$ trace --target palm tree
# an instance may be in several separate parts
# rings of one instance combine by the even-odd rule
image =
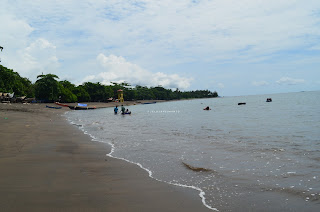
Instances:
[[[45,75],[42,74],[37,76],[37,78],[39,78],[35,83],[35,95],[37,99],[44,100],[48,100],[53,101],[57,99],[58,98],[59,90],[59,85],[57,80],[55,80],[60,78],[56,75],[52,74],[47,74]]]
[[[1,45],[0,48],[1,52],[3,49],[3,47]],[[1,63],[1,59],[0,57],[0,61]]]

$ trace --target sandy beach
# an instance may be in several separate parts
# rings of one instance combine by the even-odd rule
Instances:
[[[106,144],[92,141],[90,137],[84,134],[75,126],[70,125],[61,114],[71,109],[67,108],[57,109],[46,108],[44,104],[0,104],[0,199],[1,211],[128,211],[211,211],[202,204],[198,191],[162,183],[148,177],[148,173],[133,164],[106,156],[110,149]],[[91,103],[99,107],[112,106],[117,103]]]

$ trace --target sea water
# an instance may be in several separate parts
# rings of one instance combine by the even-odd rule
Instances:
[[[70,111],[66,115],[70,122],[78,126],[86,133],[91,135],[95,141],[104,142],[112,147],[111,156],[135,163],[149,172],[150,177],[154,179],[179,186],[184,186],[197,189],[204,205],[212,210],[233,211],[320,211],[320,91],[292,93],[188,100],[130,106],[126,107],[132,111],[132,115],[114,115],[113,108],[107,108],[88,111]],[[213,109],[207,111],[202,109],[207,106]],[[273,102],[266,102],[266,98],[272,98]],[[239,102],[246,102],[246,105],[238,105]]]

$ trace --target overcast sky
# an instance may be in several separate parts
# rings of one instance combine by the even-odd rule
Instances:
[[[320,90],[320,0],[114,0],[0,0],[0,45],[5,48],[0,52],[1,64],[13,70],[35,82],[37,75],[52,73],[58,75],[61,80],[68,80],[77,85],[87,81],[104,83],[125,81],[134,85],[153,86],[162,85],[163,87],[184,90],[208,89],[217,92],[222,96],[228,96]]]

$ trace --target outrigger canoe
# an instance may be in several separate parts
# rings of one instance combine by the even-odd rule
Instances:
[[[70,107],[66,104],[64,104],[57,102],[54,103],[60,106],[66,107]]]
[[[62,107],[58,107],[50,106],[46,105],[46,108],[59,109],[63,108]]]
[[[87,110],[96,109],[96,107],[87,107],[87,106],[86,104],[82,104],[78,103],[78,106],[70,106],[66,104],[58,103],[60,102],[56,102],[54,103],[60,106],[67,107],[68,107],[72,110]]]
[[[96,109],[96,107],[86,107],[72,106],[67,106],[72,110],[89,110]]]

